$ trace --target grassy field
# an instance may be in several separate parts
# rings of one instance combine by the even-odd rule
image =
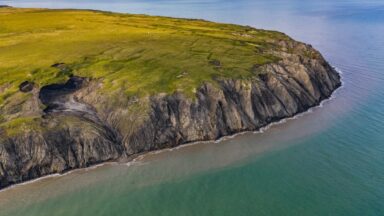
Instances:
[[[248,78],[254,75],[254,66],[279,60],[268,52],[281,40],[290,40],[287,36],[278,32],[259,30],[248,27],[226,24],[221,24],[199,20],[179,19],[141,15],[120,14],[96,11],[0,8],[0,112],[3,106],[22,96],[17,87],[24,81],[34,81],[38,87],[53,83],[65,82],[70,75],[77,75],[101,80],[103,84],[99,92],[112,95],[115,91],[124,92],[127,96],[136,95],[140,96],[149,95],[161,92],[170,93],[177,91],[181,91],[188,95],[193,95],[195,88],[207,81],[212,81],[216,78]],[[66,63],[60,67],[51,67],[56,63]],[[7,118],[0,113],[0,121]]]

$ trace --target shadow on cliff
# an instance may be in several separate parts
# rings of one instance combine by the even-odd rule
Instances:
[[[90,79],[86,78],[77,76],[71,76],[67,82],[63,84],[53,84],[42,87],[39,94],[39,98],[46,107],[44,110],[44,118],[49,116],[51,117],[57,115],[67,115],[74,116],[79,118],[79,120],[88,122],[94,125],[99,131],[101,135],[112,142],[116,144],[121,144],[121,137],[118,131],[110,126],[108,123],[100,118],[95,108],[90,105],[80,101],[74,96],[75,92],[81,89],[86,86]]]

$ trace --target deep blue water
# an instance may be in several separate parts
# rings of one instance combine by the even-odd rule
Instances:
[[[384,1],[342,0],[240,0],[236,1],[222,0],[187,0],[85,1],[66,0],[52,1],[23,1],[13,0],[0,3],[23,7],[78,8],[88,8],[123,12],[197,18],[202,18],[215,21],[248,25],[285,32],[295,39],[309,43],[322,52],[329,62],[342,71],[343,88],[337,91],[333,99],[314,111],[299,118],[274,127],[261,134],[248,134],[218,143],[203,144],[147,156],[136,164],[107,166],[87,171],[76,172],[59,178],[52,178],[0,192],[0,215],[235,215],[384,215]]]

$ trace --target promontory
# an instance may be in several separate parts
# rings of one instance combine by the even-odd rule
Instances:
[[[256,130],[270,123],[305,111],[331,96],[332,92],[340,86],[340,77],[317,50],[308,45],[294,40],[282,33],[256,29],[252,27],[217,23],[193,19],[181,19],[142,15],[136,15],[86,10],[59,10],[0,7],[0,188],[54,173],[62,173],[72,169],[85,167],[104,162],[133,157],[137,154],[204,140],[213,140],[239,132]]]

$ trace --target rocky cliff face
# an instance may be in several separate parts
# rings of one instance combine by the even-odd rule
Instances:
[[[326,62],[320,54],[309,46],[300,43],[282,44],[288,52],[274,53],[283,59],[276,63],[254,67],[255,76],[250,79],[242,80],[219,79],[214,83],[206,83],[196,90],[196,98],[189,98],[180,93],[170,95],[160,94],[150,97],[130,100],[116,106],[113,99],[97,94],[94,90],[100,83],[96,81],[81,80],[77,77],[71,78],[67,84],[42,88],[38,97],[46,106],[41,124],[45,130],[26,130],[23,135],[13,136],[3,136],[0,140],[0,189],[10,185],[49,174],[63,172],[71,169],[85,167],[102,162],[124,158],[143,152],[176,146],[195,141],[212,140],[242,131],[256,130],[272,122],[297,114],[317,105],[332,94],[334,90],[340,86],[340,78],[336,71]],[[293,53],[287,50],[299,50]],[[311,56],[303,54],[310,52]]]

